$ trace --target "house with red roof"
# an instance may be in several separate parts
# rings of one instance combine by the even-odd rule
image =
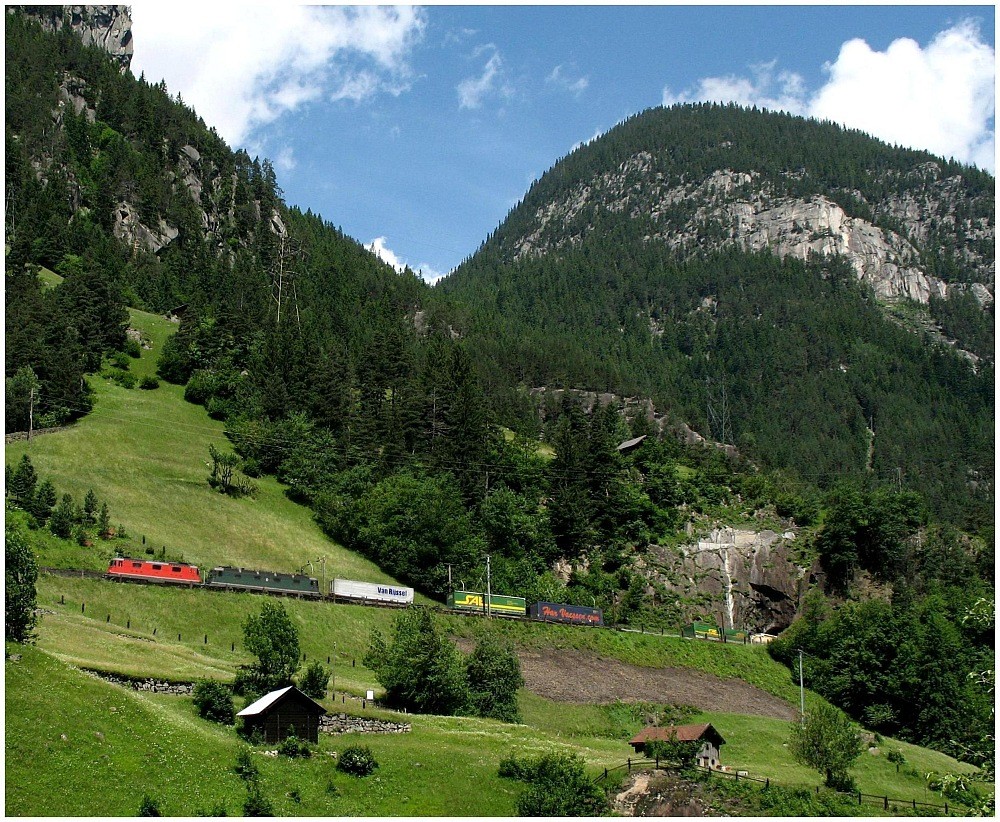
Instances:
[[[629,744],[633,747],[637,754],[645,751],[646,743],[655,741],[672,742],[688,742],[699,741],[703,743],[696,756],[697,764],[702,767],[721,768],[720,750],[725,741],[711,724],[694,724],[660,727],[646,727],[630,740]]]

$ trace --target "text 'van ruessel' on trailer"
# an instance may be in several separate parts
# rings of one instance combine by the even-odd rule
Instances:
[[[381,604],[405,606],[411,604],[414,599],[414,588],[395,585],[364,582],[340,579],[335,579],[331,584],[330,592],[335,601],[342,600],[353,602],[369,602]]]

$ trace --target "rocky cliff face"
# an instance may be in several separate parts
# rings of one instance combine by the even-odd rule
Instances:
[[[859,280],[869,284],[877,296],[888,301],[905,298],[926,304],[932,296],[947,297],[950,289],[971,289],[985,309],[992,305],[995,274],[993,216],[967,210],[959,180],[942,178],[938,164],[929,163],[909,173],[903,194],[893,194],[878,202],[868,202],[857,192],[832,192],[804,197],[783,196],[757,174],[718,169],[702,179],[672,185],[656,169],[655,158],[648,152],[638,152],[611,172],[598,174],[535,211],[534,229],[514,243],[515,257],[546,253],[580,242],[589,228],[589,217],[602,211],[625,214],[652,227],[644,239],[680,250],[729,245],[803,259],[841,255],[850,262]],[[940,231],[962,238],[952,249],[973,281],[952,285],[928,272],[927,258]],[[850,215],[837,199],[860,204],[881,223],[892,223],[896,231]],[[577,231],[566,233],[565,226],[578,225]]]
[[[794,620],[801,596],[816,577],[816,570],[798,565],[794,557],[794,546],[797,536],[794,529],[779,533],[769,530],[757,531],[720,526],[676,549],[653,545],[639,566],[648,578],[665,586],[669,591],[696,603],[700,601],[705,616],[711,616],[726,627],[778,633]]]
[[[45,30],[58,31],[66,24],[87,45],[96,45],[106,50],[120,66],[123,72],[128,70],[134,52],[131,31],[132,24],[129,7],[117,5],[100,5],[96,6],[39,6],[21,7],[29,14],[39,21]]]

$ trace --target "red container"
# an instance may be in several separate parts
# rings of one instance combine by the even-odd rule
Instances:
[[[189,585],[202,583],[197,566],[177,562],[155,561],[126,558],[112,558],[107,573],[108,578],[141,580],[152,582],[179,583]]]

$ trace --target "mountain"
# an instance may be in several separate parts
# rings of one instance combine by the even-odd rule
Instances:
[[[737,449],[763,466],[784,468],[824,486],[849,475],[896,481],[927,494],[940,514],[967,523],[990,521],[992,504],[993,404],[994,181],[991,175],[919,152],[895,148],[831,124],[733,106],[687,105],[644,111],[559,161],[536,182],[490,238],[439,287],[467,310],[465,331],[496,390],[496,407],[511,407],[508,386],[577,388],[651,398],[659,411]]]

